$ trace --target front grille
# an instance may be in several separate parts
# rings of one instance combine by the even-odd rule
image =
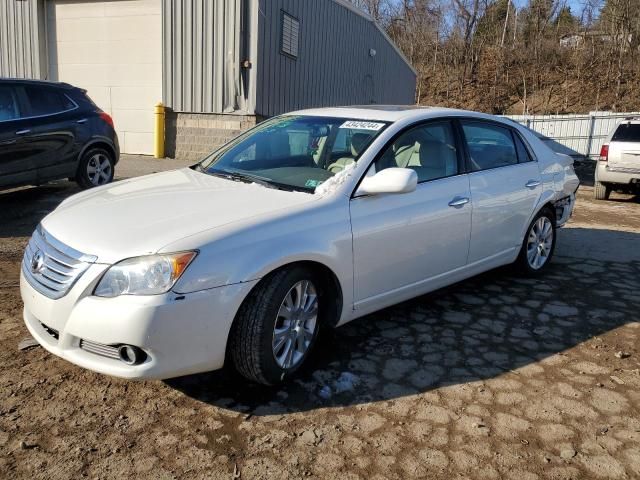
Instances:
[[[71,248],[54,238],[39,225],[30,240],[26,249],[22,264],[22,271],[30,285],[42,294],[50,298],[55,299],[63,297],[86,270],[98,258],[83,253]]]
[[[118,352],[118,347],[103,344],[81,339],[80,342],[80,348],[88,352],[98,355],[119,360],[120,356]]]

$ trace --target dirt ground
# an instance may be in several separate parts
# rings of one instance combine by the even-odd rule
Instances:
[[[50,355],[40,347],[20,351],[17,344],[28,335],[22,322],[18,280],[22,251],[38,220],[77,189],[70,182],[0,193],[0,477],[43,479],[72,478],[197,478],[208,479],[299,478],[304,477],[354,479],[456,478],[555,479],[640,479],[640,198],[616,193],[610,202],[594,202],[586,173],[572,222],[560,232],[557,253],[549,273],[539,280],[516,278],[507,270],[498,270],[355,321],[323,337],[310,368],[291,384],[275,390],[249,385],[224,371],[159,382],[129,382],[91,373]],[[142,173],[139,163],[128,171]],[[142,170],[158,169],[152,162]]]

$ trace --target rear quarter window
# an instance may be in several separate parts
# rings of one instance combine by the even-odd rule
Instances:
[[[640,124],[625,123],[618,126],[612,138],[612,141],[627,142],[640,142]]]
[[[75,108],[75,104],[63,93],[57,90],[49,88],[36,87],[26,86],[24,89],[30,105],[30,116],[36,116],[49,115],[64,112]]]

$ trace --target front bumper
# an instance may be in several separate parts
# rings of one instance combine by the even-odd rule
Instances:
[[[48,351],[79,366],[101,373],[129,379],[162,379],[217,369],[223,366],[228,335],[234,317],[243,299],[257,281],[249,282],[180,295],[174,293],[152,296],[122,296],[114,298],[101,298],[90,295],[106,266],[93,264],[65,296],[55,301],[37,292],[21,274],[20,288],[24,306],[24,321],[31,335]],[[129,365],[118,359],[93,353],[81,347],[81,340],[112,346],[124,344],[136,346],[144,350],[147,356],[140,365]]]

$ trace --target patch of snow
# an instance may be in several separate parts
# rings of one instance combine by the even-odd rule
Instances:
[[[356,161],[344,167],[344,169],[328,179],[318,186],[316,188],[314,192],[317,195],[323,195],[330,194],[336,191],[340,185],[341,185],[352,175],[354,170],[356,166]]]
[[[330,383],[332,385],[323,385],[318,392],[318,396],[325,400],[327,400],[331,398],[333,394],[338,394],[353,391],[360,381],[358,376],[349,372],[342,372],[337,379]]]
[[[334,388],[336,393],[340,393],[348,391],[352,391],[359,382],[359,377],[349,372],[342,372],[339,377],[334,383]]]
[[[332,391],[330,387],[326,385],[319,390],[318,395],[322,398],[326,400],[330,398],[332,395]]]

